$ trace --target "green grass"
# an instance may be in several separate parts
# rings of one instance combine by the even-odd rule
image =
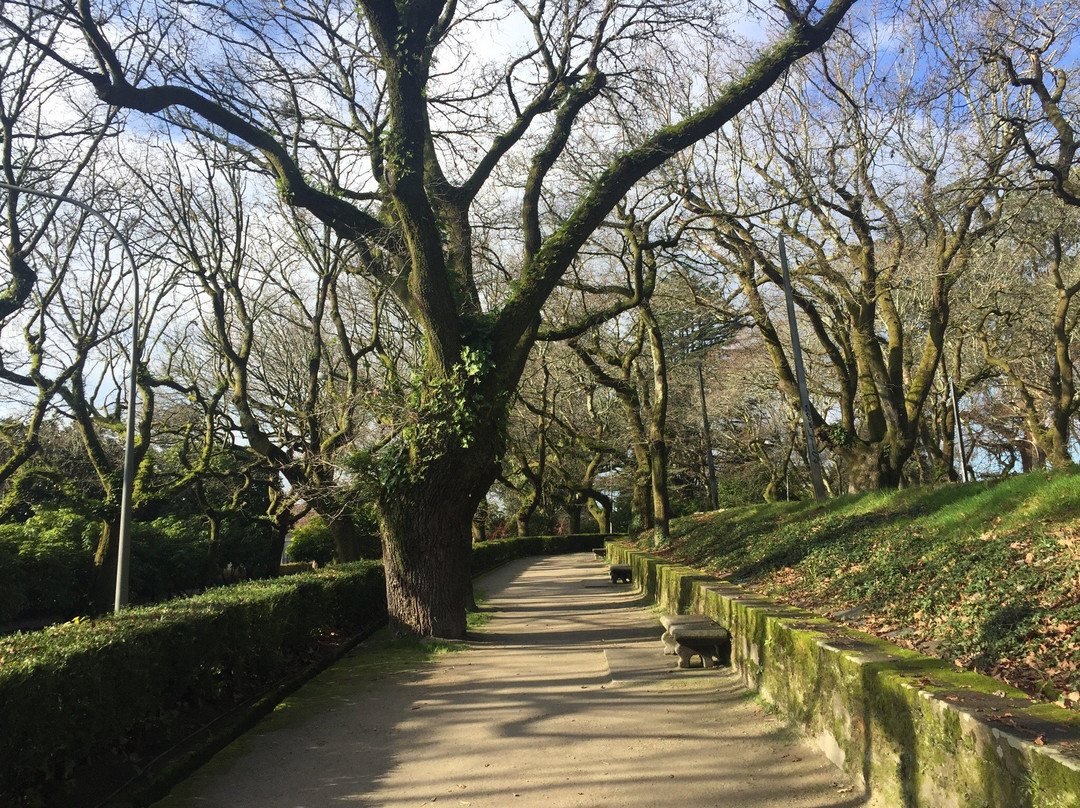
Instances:
[[[475,629],[483,626],[490,622],[493,617],[493,611],[487,607],[487,597],[481,590],[474,590],[475,610],[469,610],[466,616],[468,629]]]
[[[1080,472],[1032,473],[1000,481],[862,494],[836,498],[825,503],[785,503],[756,505],[676,519],[665,555],[783,600],[823,613],[862,608],[859,627],[910,647],[997,677],[1029,692],[1061,700],[1073,708],[1080,699],[1080,645],[1075,636],[1080,624]]]

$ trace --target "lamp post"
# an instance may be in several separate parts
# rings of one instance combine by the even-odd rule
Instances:
[[[813,412],[809,399],[800,341],[795,314],[795,309],[791,285],[784,238],[782,233],[779,238],[779,250],[792,346],[793,358],[799,392],[807,446],[807,458],[815,495],[815,501],[822,502],[827,499],[827,491],[824,484],[814,431]]]
[[[708,413],[703,366],[705,357],[701,357],[697,365],[697,369],[703,428],[705,441],[708,481],[709,503],[711,510],[719,510],[718,493],[715,460],[713,456],[713,448],[710,423]]]
[[[135,412],[137,401],[137,368],[139,359],[138,338],[139,287],[137,265],[128,240],[110,220],[98,210],[86,203],[68,196],[25,187],[0,181],[0,186],[9,190],[54,200],[72,205],[98,218],[112,235],[119,241],[132,269],[133,291],[133,306],[129,358],[128,403],[125,440],[118,550],[114,611],[119,611],[128,603],[129,576],[131,543],[130,539],[134,472],[134,448]]]

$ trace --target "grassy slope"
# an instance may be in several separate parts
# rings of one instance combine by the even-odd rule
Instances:
[[[684,518],[673,523],[672,542],[664,554],[784,601],[825,614],[854,609],[850,622],[861,629],[998,678],[1076,709],[1080,700],[1080,520],[1080,471],[1065,473],[1035,473],[999,481],[848,496],[823,503],[785,503],[745,507]]]

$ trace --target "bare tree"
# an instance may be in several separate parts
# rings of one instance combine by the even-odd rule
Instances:
[[[68,76],[34,42],[57,44],[64,26],[47,10],[8,2],[0,4],[0,14],[15,14],[22,33],[5,30],[0,38],[0,181],[4,210],[0,233],[3,240],[7,271],[0,286],[0,333],[10,333],[31,322],[34,315],[19,310],[33,303],[34,293],[48,287],[39,283],[39,274],[50,274],[43,265],[59,266],[71,260],[70,250],[77,249],[88,218],[60,200],[75,195],[92,196],[93,180],[86,181],[100,147],[114,131],[115,111],[95,115],[69,106]],[[32,346],[30,355],[0,354],[0,368],[16,376],[7,379],[24,392],[33,391],[30,401],[18,396],[26,414],[0,464],[0,486],[37,451],[39,432],[63,377],[49,377],[42,364],[41,346]],[[41,197],[34,191],[48,192],[52,198]]]
[[[996,227],[1004,209],[999,189],[1015,142],[1011,135],[987,123],[994,100],[957,75],[945,58],[920,74],[888,48],[874,48],[872,31],[859,28],[793,75],[785,88],[786,105],[765,104],[723,137],[736,190],[727,193],[727,180],[708,163],[685,193],[692,209],[711,223],[702,247],[736,279],[775,366],[782,391],[794,402],[799,396],[773,303],[781,284],[775,242],[781,232],[795,243],[794,298],[833,378],[817,390],[824,402],[814,418],[819,441],[846,459],[848,487],[860,489],[900,485],[906,464],[920,440],[920,419],[944,350],[951,290],[968,266],[975,246]],[[913,58],[939,45],[916,38]]]
[[[771,86],[796,60],[822,46],[854,0],[835,0],[822,10],[779,0],[781,30],[773,43],[702,98],[696,110],[639,138],[612,144],[584,182],[551,188],[562,157],[578,146],[581,129],[630,108],[647,71],[632,59],[643,43],[708,38],[723,27],[715,6],[697,3],[548,3],[474,7],[451,2],[364,0],[359,4],[221,6],[198,2],[179,3],[174,17],[146,6],[114,6],[105,28],[90,0],[56,8],[85,38],[89,51],[81,56],[39,41],[39,46],[110,105],[161,115],[241,149],[252,165],[274,179],[282,199],[319,219],[355,249],[355,262],[387,287],[425,336],[415,402],[416,418],[378,464],[388,602],[393,619],[421,633],[455,637],[465,633],[471,517],[494,477],[507,396],[518,381],[540,324],[543,305],[592,232],[635,184],[679,151],[715,131]],[[517,189],[518,225],[510,240],[521,256],[514,284],[499,301],[479,297],[474,269],[473,207],[509,176]],[[488,71],[475,71],[465,57],[485,21],[497,16],[514,17],[532,33],[528,43]],[[190,48],[200,37],[210,37],[215,47]],[[19,20],[4,16],[7,28],[24,31]]]
[[[1078,300],[1080,281],[1076,258],[1077,228],[1070,208],[1044,192],[1026,203],[1014,218],[1013,226],[1003,233],[992,252],[988,251],[977,267],[977,282],[969,295],[971,308],[969,331],[974,336],[990,369],[1004,378],[1013,393],[1010,410],[1020,423],[1016,443],[1026,442],[1032,449],[1019,449],[1025,469],[1048,462],[1056,468],[1073,465],[1070,449],[1074,420],[1080,404],[1076,391],[1074,337],[1078,322]]]
[[[1077,132],[1076,106],[1078,98],[1075,74],[1078,67],[1076,54],[1077,36],[1080,14],[1073,3],[1056,0],[996,0],[983,7],[970,10],[978,30],[972,34],[972,49],[983,57],[987,81],[1012,88],[1013,94],[999,115],[1017,136],[1038,182],[1070,206],[1080,206],[1080,181],[1077,177],[1080,142]]]
[[[185,333],[176,350],[199,358],[185,363],[189,384],[206,400],[205,417],[215,417],[227,433],[242,440],[261,460],[288,481],[290,495],[275,508],[283,529],[288,527],[292,504],[303,500],[324,518],[335,541],[335,557],[342,562],[373,554],[356,522],[357,493],[347,482],[347,459],[361,433],[374,419],[371,357],[388,339],[380,329],[382,291],[348,270],[346,259],[350,252],[331,229],[305,216],[250,202],[243,174],[214,145],[183,156],[173,147],[153,153],[155,179],[144,188],[156,216],[167,223],[177,266],[196,302],[194,334]],[[382,380],[383,361],[373,362],[378,379]]]

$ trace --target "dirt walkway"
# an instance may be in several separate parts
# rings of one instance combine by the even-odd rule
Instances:
[[[861,796],[823,756],[752,702],[730,671],[676,670],[676,657],[663,656],[658,619],[625,585],[615,587],[606,580],[606,567],[585,554],[518,561],[486,576],[477,584],[495,615],[462,650],[403,672],[361,648],[308,684],[253,730],[217,756],[155,808],[185,808],[189,806],[321,808],[341,804],[395,808],[429,805],[540,808],[609,805],[623,807],[840,808],[862,804]]]

